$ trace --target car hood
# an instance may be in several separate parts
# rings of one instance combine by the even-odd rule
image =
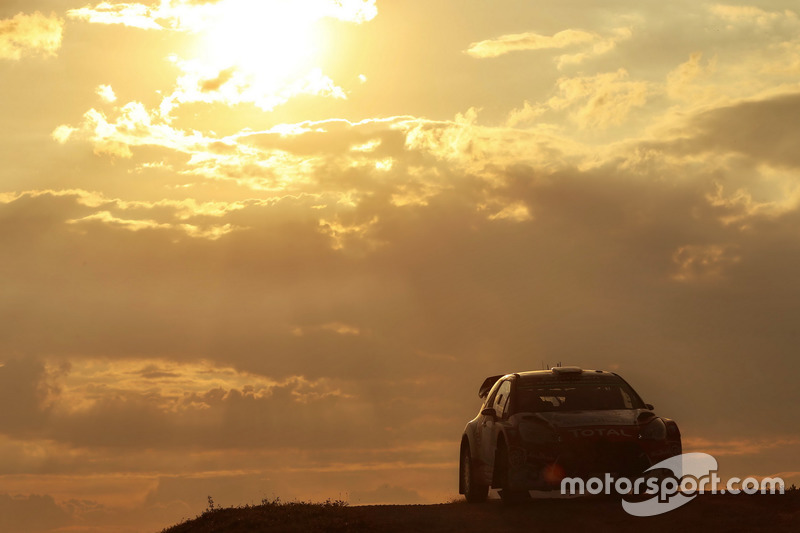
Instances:
[[[643,413],[647,413],[647,419],[653,416],[651,411],[640,409],[623,409],[621,410],[594,410],[559,412],[544,412],[524,414],[525,419],[532,417],[542,419],[553,427],[558,428],[598,426],[636,426],[644,418]]]

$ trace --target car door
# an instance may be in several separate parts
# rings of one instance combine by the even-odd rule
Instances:
[[[480,455],[481,461],[489,467],[489,473],[493,467],[498,433],[501,429],[501,420],[511,389],[511,381],[508,379],[501,382],[493,397],[491,403],[491,409],[492,407],[496,415],[482,415],[482,418],[479,429],[480,439]]]
[[[473,451],[473,458],[477,460],[481,463],[484,463],[484,440],[485,426],[489,417],[483,413],[494,404],[495,392],[499,385],[496,383],[489,392],[481,408],[481,412],[475,420],[475,423],[472,430],[474,448]]]

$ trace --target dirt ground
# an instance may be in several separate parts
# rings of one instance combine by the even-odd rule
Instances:
[[[603,531],[648,533],[705,531],[736,533],[759,531],[800,533],[800,490],[783,495],[701,495],[682,507],[659,516],[641,518],[629,515],[623,510],[618,497],[593,497],[569,499],[538,499],[510,506],[494,499],[482,504],[468,504],[462,501],[435,505],[393,505],[349,506],[332,503],[268,503],[264,505],[207,511],[195,519],[166,529],[163,533],[258,532],[377,532],[383,533],[418,532],[540,532]]]

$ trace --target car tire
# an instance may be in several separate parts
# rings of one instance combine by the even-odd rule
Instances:
[[[477,481],[474,470],[469,445],[462,446],[459,471],[461,487],[468,503],[479,503],[483,502],[487,499],[489,488],[488,484],[483,484]]]
[[[509,455],[507,445],[504,443],[498,447],[495,462],[495,466],[499,488],[498,493],[504,504],[515,504],[530,500],[530,495],[529,491],[523,490],[512,490],[507,488],[509,481],[509,474],[510,464],[508,459]]]

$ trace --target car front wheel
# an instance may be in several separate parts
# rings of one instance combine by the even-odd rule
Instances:
[[[488,495],[489,486],[476,480],[469,445],[462,446],[460,462],[460,478],[461,486],[467,502],[474,503],[479,503],[485,501]]]
[[[526,490],[510,488],[511,482],[511,467],[509,457],[509,451],[506,443],[499,443],[495,460],[496,476],[497,485],[499,489],[498,493],[504,503],[509,504],[521,503],[530,499],[530,493]]]

